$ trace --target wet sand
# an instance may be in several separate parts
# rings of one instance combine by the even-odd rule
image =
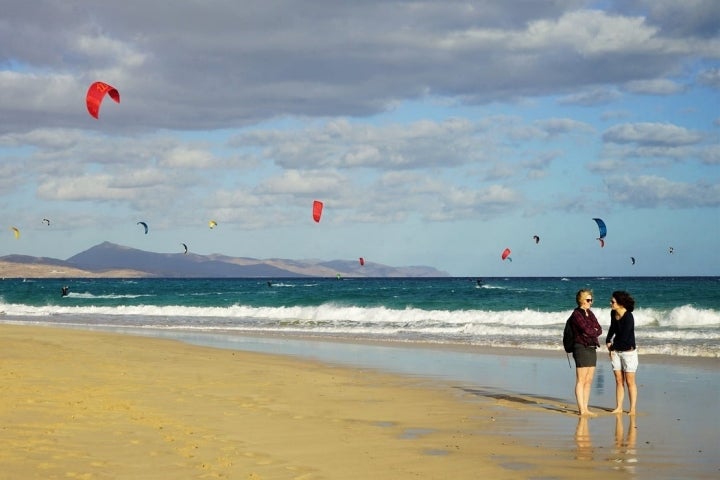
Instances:
[[[394,347],[306,342],[292,351],[293,342],[286,339],[246,340],[229,345],[205,336],[208,346],[191,337],[176,339],[36,326],[0,325],[0,478],[164,479],[171,478],[292,479],[357,479],[591,478],[669,478],[679,468],[685,478],[716,478],[717,441],[691,459],[686,451],[664,458],[663,432],[647,434],[649,425],[660,425],[667,438],[681,434],[689,422],[678,419],[667,428],[649,399],[643,408],[643,396],[653,392],[641,383],[640,414],[633,425],[627,415],[603,414],[587,421],[574,415],[574,404],[561,395],[548,395],[518,372],[530,373],[539,383],[546,383],[543,365],[557,359],[450,351],[445,353],[420,348],[410,349],[407,355]],[[481,359],[476,377],[459,379],[442,374],[444,362],[457,371],[466,355]],[[323,354],[323,349],[339,349],[352,366]],[[493,377],[522,381],[522,388],[512,388]],[[252,341],[282,355],[260,352]],[[374,356],[381,365],[360,364]],[[551,390],[567,393],[567,382]],[[381,371],[383,365],[396,367],[395,373]],[[669,382],[665,391],[676,392]],[[718,418],[712,410],[710,423]]]

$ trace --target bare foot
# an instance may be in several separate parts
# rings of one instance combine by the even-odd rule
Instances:
[[[615,414],[619,413],[623,413],[623,411],[621,407],[617,408],[613,410],[609,412]]]
[[[580,416],[584,416],[595,417],[599,414],[597,414],[593,412],[588,410],[589,411],[581,412],[579,414]]]
[[[628,415],[633,416],[637,415],[635,414],[637,413],[633,410],[632,410],[628,412]]]

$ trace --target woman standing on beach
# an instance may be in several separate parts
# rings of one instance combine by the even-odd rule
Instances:
[[[616,405],[612,413],[621,413],[624,399],[624,390],[627,388],[630,405],[628,415],[635,415],[637,398],[636,373],[638,365],[638,354],[635,341],[633,309],[634,311],[635,301],[631,295],[624,291],[614,291],[611,297],[611,322],[606,341],[616,382]]]
[[[577,306],[571,314],[570,321],[574,336],[574,343],[573,356],[576,366],[576,378],[575,393],[579,415],[595,416],[595,414],[588,409],[591,388],[596,366],[597,356],[596,349],[599,345],[598,338],[602,332],[602,328],[590,308],[593,301],[592,290],[582,289],[576,293],[576,300]]]

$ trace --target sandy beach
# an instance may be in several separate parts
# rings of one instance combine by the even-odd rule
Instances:
[[[479,398],[417,379],[302,361],[295,358],[200,347],[169,340],[53,328],[4,325],[0,327],[2,436],[0,440],[0,478],[113,478],[156,479],[179,478],[305,479],[326,478],[525,478],[529,476],[573,477],[576,466],[571,457],[506,438],[502,426],[507,415]]]
[[[624,416],[604,415],[601,423],[614,434],[608,441],[613,447],[599,453],[590,431],[601,420],[579,421],[567,401],[516,394],[507,395],[420,376],[394,374],[288,356],[200,346],[171,339],[36,326],[0,325],[0,409],[2,432],[0,439],[0,478],[156,479],[203,478],[257,479],[375,479],[568,478],[663,478],[663,462],[643,464],[644,474],[637,476],[637,428]],[[566,443],[538,440],[544,422],[573,426]]]

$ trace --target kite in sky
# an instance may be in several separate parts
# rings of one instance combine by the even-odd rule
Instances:
[[[603,248],[605,244],[604,239],[607,233],[607,229],[605,223],[602,219],[598,218],[593,218],[593,219],[597,224],[599,231],[599,236],[597,239],[600,243],[601,248],[602,246]]]
[[[43,218],[42,222],[47,224],[49,227],[50,223],[50,220],[46,218]]]
[[[103,82],[98,81],[91,84],[87,91],[86,100],[87,109],[91,116],[97,119],[99,118],[99,110],[102,102],[106,95],[109,95],[115,102],[120,103],[120,98],[118,90],[111,86]]]
[[[533,238],[536,244],[538,244],[540,240],[540,237],[538,235],[534,235]]]
[[[216,227],[217,226],[217,222],[214,220],[210,220],[208,223],[209,228],[212,229]]]
[[[510,257],[511,251],[509,248],[505,248],[502,253],[501,256],[502,260],[508,260],[511,262],[512,262],[512,258]]]
[[[19,239],[20,235],[20,230],[16,227],[14,226],[10,228],[13,230],[15,238],[18,239]]]
[[[188,252],[188,248],[186,244],[184,243],[182,243],[182,245],[184,248],[184,254],[187,254]]]
[[[313,203],[313,209],[312,213],[314,221],[318,223],[320,222],[321,217],[323,209],[323,202],[316,200]]]
[[[359,263],[362,267],[363,266],[365,265],[365,261],[363,257],[359,257]]]
[[[635,265],[636,262],[635,257],[630,257],[631,259],[631,264],[634,265]]]
[[[139,221],[138,223],[137,221],[137,225],[142,225],[144,228],[144,233],[147,234],[148,234],[148,227],[147,223],[143,221]]]

